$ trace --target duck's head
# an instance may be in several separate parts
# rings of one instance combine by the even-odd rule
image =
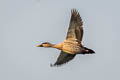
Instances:
[[[36,45],[36,47],[52,47],[52,44],[48,42],[45,42],[39,45]]]

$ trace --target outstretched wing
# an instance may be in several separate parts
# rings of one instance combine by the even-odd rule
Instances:
[[[83,26],[82,28],[83,24],[82,20],[78,12],[74,9],[72,9],[71,12],[71,18],[68,30],[66,39],[68,40],[69,39],[77,40],[76,39],[79,41],[82,41],[83,33]]]
[[[57,60],[53,65],[51,63],[51,66],[58,66],[64,64],[68,62],[74,58],[76,54],[69,54],[62,51],[61,52]]]

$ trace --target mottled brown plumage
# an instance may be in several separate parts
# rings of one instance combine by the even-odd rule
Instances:
[[[81,18],[77,10],[73,9],[71,11],[71,17],[69,26],[66,38],[67,39],[62,42],[63,43],[56,44],[52,44],[48,42],[45,42],[40,45],[37,45],[37,47],[50,47],[55,48],[61,50],[61,52],[57,60],[54,64],[51,64],[51,66],[58,66],[63,64],[66,63],[74,58],[76,54],[81,54],[94,53],[94,51],[83,46],[81,42],[82,41],[83,33],[83,23]]]

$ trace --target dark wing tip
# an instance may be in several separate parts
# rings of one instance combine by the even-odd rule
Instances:
[[[53,67],[58,66],[56,67],[63,66],[61,65],[68,63],[66,62],[57,62],[59,61],[55,62],[54,64],[50,64],[50,67]]]
[[[55,65],[54,64],[50,64],[50,67],[54,67]]]
[[[74,16],[80,16],[78,10],[75,9],[71,9],[71,14]]]
[[[80,23],[78,24],[82,26],[83,24],[82,18],[80,16],[79,12],[75,9],[71,9],[71,21],[75,21],[75,22]]]
[[[59,64],[55,63],[54,64],[50,64],[50,67],[54,67],[57,66],[58,67],[62,65],[63,64]]]

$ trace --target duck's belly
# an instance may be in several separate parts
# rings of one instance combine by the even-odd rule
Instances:
[[[63,51],[68,53],[71,54],[75,54],[80,52],[81,51],[81,47],[79,45],[70,43],[69,44],[65,44],[63,47]]]

